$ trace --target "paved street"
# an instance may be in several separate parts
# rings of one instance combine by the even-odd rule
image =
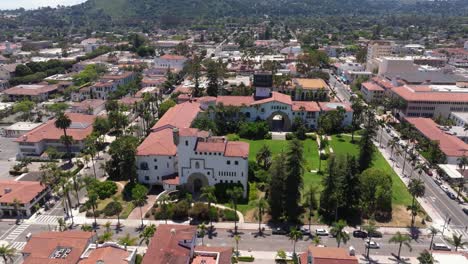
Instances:
[[[341,82],[337,80],[336,75],[331,75],[330,73],[329,86],[335,90],[337,94],[336,95],[341,101],[346,102],[350,102],[351,94],[347,88],[347,85],[346,85]]]
[[[457,234],[461,234],[468,239],[468,232],[465,230],[468,225],[468,218],[461,209],[463,209],[458,202],[451,200],[439,186],[434,182],[433,177],[429,176],[423,171],[420,178],[425,182],[426,190],[425,196],[423,197],[424,203],[434,209],[438,215],[440,219],[433,219],[435,224],[438,228],[442,228],[444,222],[447,217],[451,217],[450,229]],[[389,156],[391,151],[387,144],[392,137],[387,131],[383,130],[382,139],[382,145]],[[403,167],[404,154],[400,156],[393,155],[395,170],[400,173]],[[414,171],[410,163],[406,162],[404,175],[409,176],[412,172],[414,177],[419,177],[418,172]],[[380,137],[380,130],[379,135]]]

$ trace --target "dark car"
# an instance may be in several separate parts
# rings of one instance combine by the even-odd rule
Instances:
[[[468,214],[468,208],[463,208],[462,210],[467,216]]]
[[[378,238],[382,238],[383,236],[383,234],[382,233],[378,231],[375,231],[368,234],[369,237]]]
[[[456,198],[456,196],[451,192],[447,192],[447,194],[450,199],[455,200]]]
[[[353,237],[362,238],[367,238],[368,235],[367,232],[360,230],[357,230],[353,231]]]
[[[288,234],[288,231],[282,228],[281,228],[277,227],[279,228],[275,228],[272,230],[272,234],[275,235],[284,235]]]

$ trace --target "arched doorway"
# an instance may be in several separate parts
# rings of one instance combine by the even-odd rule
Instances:
[[[291,127],[291,123],[290,119],[286,113],[279,111],[275,111],[277,112],[272,113],[268,119],[267,120],[271,130],[280,132],[281,131],[289,131]]]
[[[201,191],[202,187],[210,185],[209,184],[208,178],[203,174],[201,173],[192,173],[188,178],[186,186],[187,189],[194,194],[199,194]]]

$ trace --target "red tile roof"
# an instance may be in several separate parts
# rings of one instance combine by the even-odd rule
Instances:
[[[375,77],[371,79],[373,80],[371,81],[373,81],[380,86],[386,89],[392,89],[393,87],[392,83],[389,81],[381,77]]]
[[[147,156],[151,155],[160,156],[175,156],[177,152],[177,148],[173,141],[173,132],[172,128],[168,128],[150,133],[148,137],[138,146],[136,153],[137,156]]]
[[[161,58],[167,60],[187,60],[187,58],[183,56],[168,54],[166,54],[160,57]]]
[[[174,93],[180,93],[187,94],[191,94],[191,88],[189,87],[187,87],[182,84],[178,86],[177,86],[174,91]]]
[[[230,264],[231,262],[231,258],[233,251],[232,247],[216,247],[200,246],[196,246],[195,248],[195,252],[212,252],[219,253],[218,264]]]
[[[169,109],[163,116],[152,128],[153,132],[167,127],[176,128],[189,128],[194,120],[197,116],[200,110],[200,104],[196,102],[184,102],[186,103],[179,104]]]
[[[309,246],[308,252],[302,253],[300,256],[301,263],[307,263],[308,253],[309,252],[313,258],[313,263],[316,264],[359,264],[357,256],[350,256],[346,249],[342,248],[321,247],[317,247]]]
[[[362,84],[362,88],[363,86],[366,90],[371,91],[384,91],[384,89],[380,86],[375,83],[371,82],[365,82],[363,83]]]
[[[55,119],[51,119],[46,123],[34,129],[22,136],[16,139],[16,142],[24,142],[35,143],[40,142],[43,140],[59,140],[63,134],[63,130],[55,127]],[[72,136],[75,141],[79,141],[83,140],[92,133],[95,116],[76,113],[65,113],[70,118],[72,122],[71,126],[67,130],[67,135]]]
[[[160,224],[158,227],[154,235],[149,244],[147,252],[143,258],[142,264],[187,264],[191,257],[191,251],[190,247],[194,246],[196,237],[196,226],[178,225],[170,225]],[[185,247],[180,244],[185,241],[189,247]]]
[[[105,103],[105,101],[100,99],[87,99],[81,102],[75,102],[71,104],[73,108],[74,107],[83,110],[88,110],[89,108],[94,109],[98,107],[103,106]]]
[[[407,101],[420,101],[439,102],[443,101],[446,102],[468,102],[468,93],[446,92],[427,91],[417,92],[418,88],[414,89],[410,86],[399,86],[401,87],[396,87],[392,89],[393,92],[402,98]]]
[[[248,158],[249,154],[249,144],[245,142],[235,141],[230,141],[228,142],[227,143],[226,148],[224,156],[229,157],[237,157]]]
[[[129,106],[133,106],[136,103],[143,101],[143,98],[131,97],[124,97],[120,99],[117,101],[121,104]]]
[[[94,234],[93,232],[71,231],[66,231],[64,232],[45,232],[34,234],[28,242],[22,252],[28,255],[25,259],[24,264],[64,264],[77,263],[81,255],[93,238]],[[49,258],[58,247],[63,248],[71,248],[71,251],[66,258],[58,259]]]
[[[467,144],[455,136],[444,133],[432,119],[428,118],[405,118],[408,122],[414,125],[417,130],[430,140],[439,142],[439,147],[444,154],[448,156],[455,157],[459,157],[463,156],[468,149],[468,144]]]
[[[224,153],[226,148],[226,142],[200,142],[200,140],[197,144],[195,151],[200,152],[217,152]]]
[[[93,249],[88,257],[83,259],[78,262],[78,264],[96,264],[100,261],[105,264],[107,263],[118,264],[126,264],[130,263],[126,260],[130,254],[127,250],[113,246],[107,245],[108,246],[103,246],[96,249]]]
[[[271,97],[256,101],[252,103],[252,105],[265,104],[263,103],[274,102],[279,102],[285,104],[292,105],[291,95],[284,94],[277,92],[272,92],[271,95]]]
[[[121,80],[129,77],[133,75],[135,73],[128,71],[124,71],[126,72],[120,72],[116,74],[107,74],[105,75],[100,79],[105,80]]]
[[[31,201],[43,191],[46,189],[46,186],[42,185],[38,182],[34,181],[21,181],[5,180],[0,182],[0,203],[13,203],[16,198],[20,203],[28,203]]]
[[[216,102],[216,104],[222,104],[226,106],[249,106],[254,102],[254,98],[251,96],[218,96]]]
[[[179,135],[182,137],[200,137],[204,138],[209,137],[209,132],[207,131],[203,131],[196,128],[182,128],[180,129],[179,130]]]
[[[180,180],[179,176],[174,176],[176,177],[166,179],[164,180],[163,181],[164,184],[173,185],[178,185],[180,184]]]
[[[7,89],[2,92],[8,95],[19,95],[32,96],[36,96],[47,93],[55,91],[58,89],[58,85],[44,85],[39,84],[35,85],[20,85]]]
[[[292,110],[295,111],[301,111],[301,108],[303,108],[308,112],[319,112],[320,110],[320,108],[317,102],[296,101],[295,101],[291,102],[293,103]]]

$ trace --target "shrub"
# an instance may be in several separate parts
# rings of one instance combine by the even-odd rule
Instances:
[[[99,210],[95,210],[95,214],[93,214],[97,217],[98,217],[103,213]]]
[[[91,211],[87,211],[85,215],[87,217],[93,217],[93,212]]]
[[[225,221],[231,221],[238,220],[238,217],[234,210],[228,209],[224,209],[220,211],[221,215],[221,218]]]
[[[264,140],[265,139],[268,139],[266,140],[272,139],[272,133],[268,132],[265,136]]]
[[[196,220],[201,221],[208,221],[209,219],[209,212],[208,205],[203,203],[195,203],[191,209],[189,211],[189,215]]]
[[[122,206],[119,202],[113,201],[109,203],[108,203],[103,210],[104,215],[107,216],[111,216],[116,215],[120,212],[122,211]]]
[[[228,141],[239,141],[240,139],[239,135],[235,134],[229,134],[225,137],[227,137]]]
[[[94,190],[100,199],[103,200],[108,198],[115,194],[117,191],[117,186],[115,182],[111,181],[105,181],[103,182],[95,181],[90,188]]]
[[[286,137],[285,135],[286,139],[287,140],[291,140],[295,138],[293,137],[295,137],[293,133],[286,133]]]
[[[236,260],[243,262],[254,262],[255,258],[252,256],[240,256],[236,258],[238,259]]]
[[[267,122],[263,121],[258,121],[260,122],[246,122],[241,124],[239,128],[239,136],[243,138],[251,139],[255,140],[264,139],[269,132],[269,126]]]
[[[190,207],[189,203],[185,200],[183,200],[178,202],[173,206],[173,210],[172,219],[177,220],[183,220],[187,218]]]
[[[88,210],[89,209],[88,206],[84,205],[83,205],[79,207],[79,212],[82,213]]]

